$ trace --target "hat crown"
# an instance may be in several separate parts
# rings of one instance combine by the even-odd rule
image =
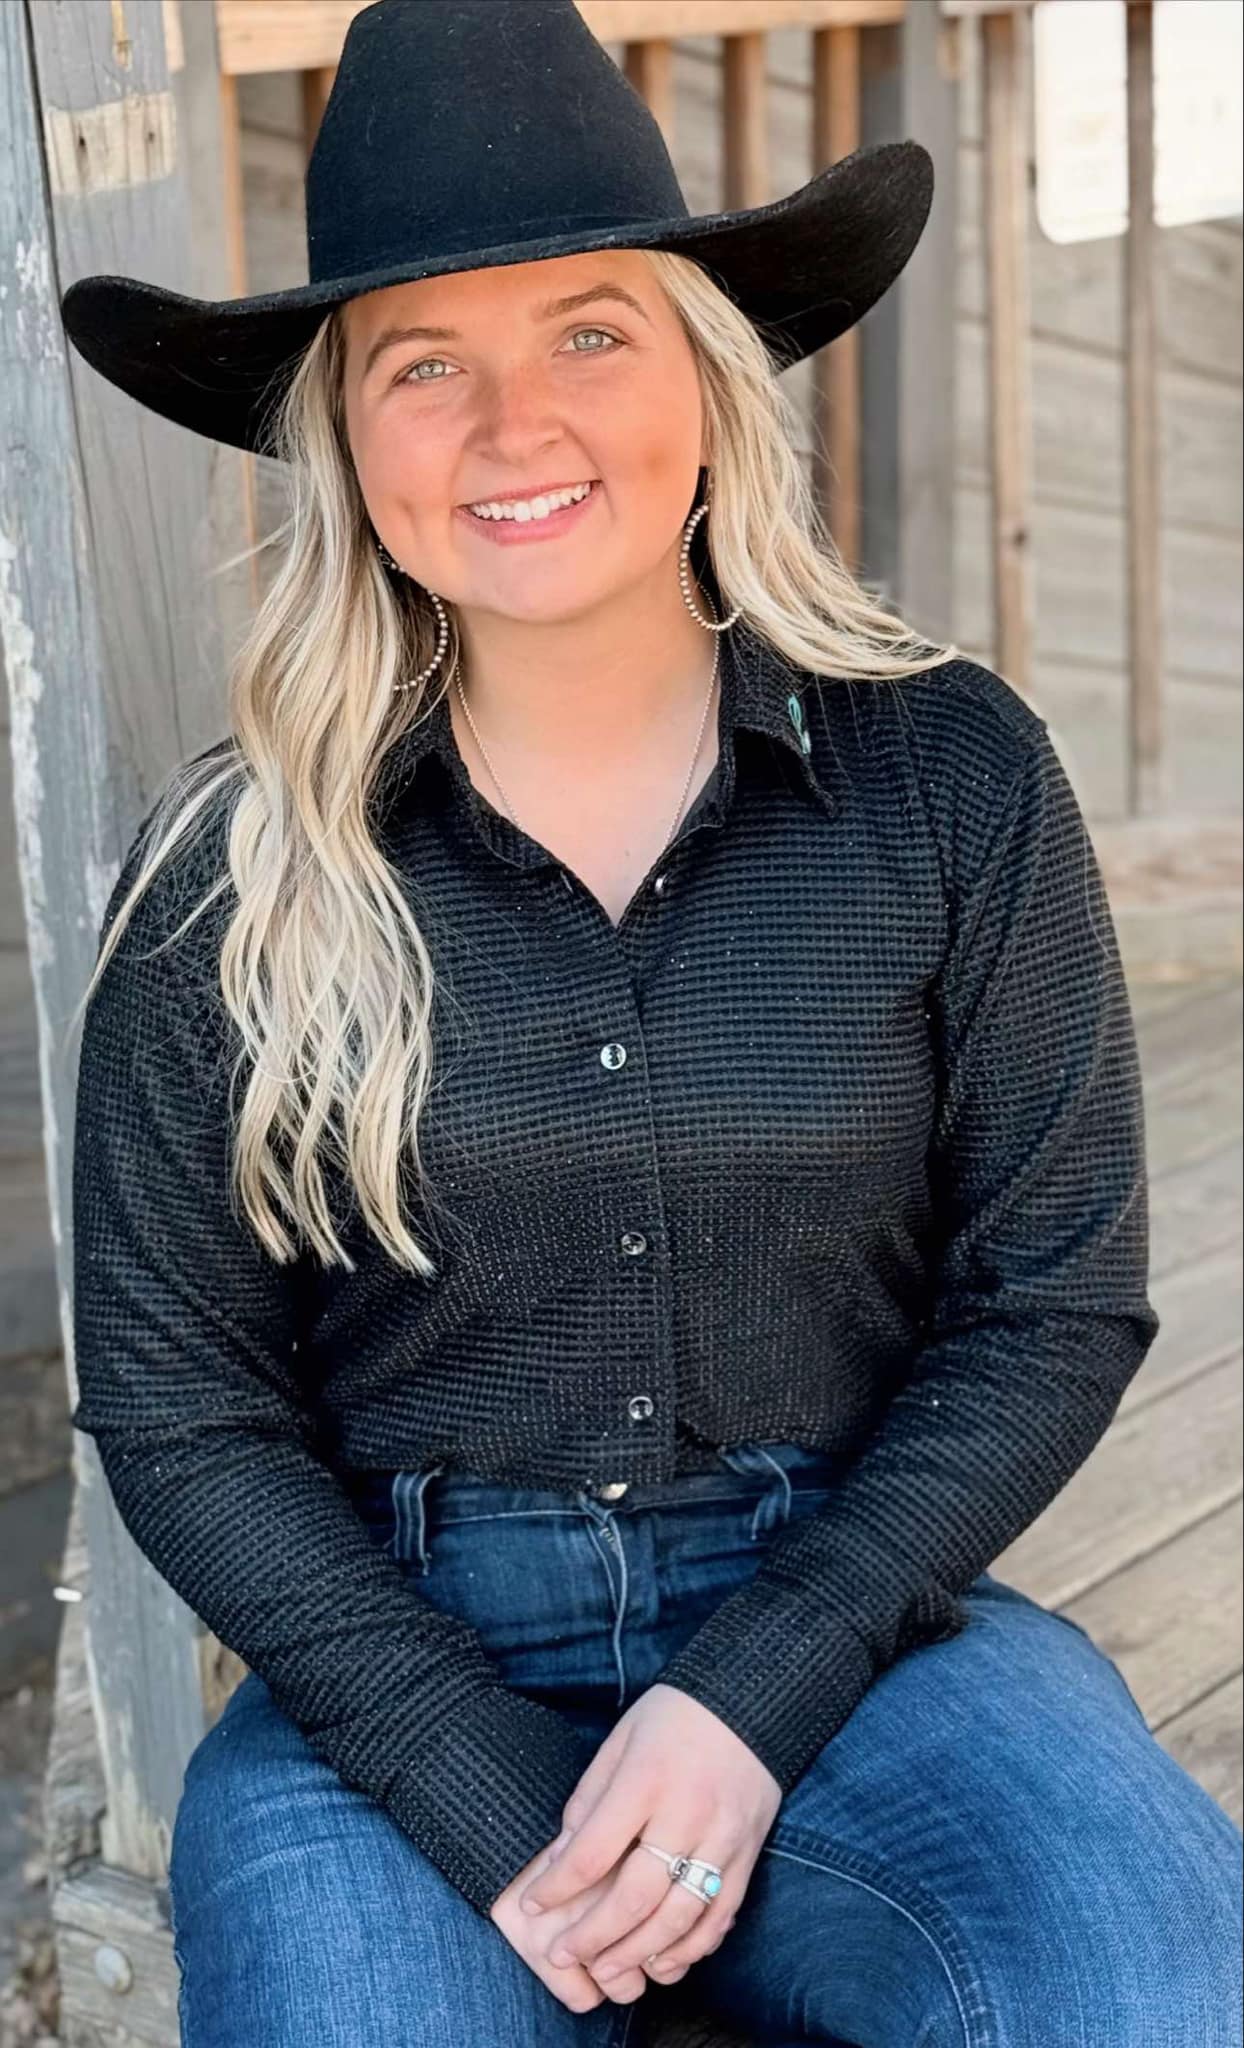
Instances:
[[[617,227],[621,243],[641,222],[688,218],[688,208],[656,119],[569,0],[376,0],[352,18],[306,173],[308,276],[314,284],[426,258],[430,269],[456,252],[501,249],[550,235]]]

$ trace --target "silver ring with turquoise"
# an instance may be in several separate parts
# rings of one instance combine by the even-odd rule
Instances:
[[[722,1890],[723,1877],[719,1867],[703,1859],[673,1854],[648,1841],[641,1840],[640,1845],[659,1857],[666,1865],[672,1879],[707,1904]]]

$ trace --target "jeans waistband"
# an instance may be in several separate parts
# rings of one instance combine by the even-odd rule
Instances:
[[[660,1482],[628,1483],[593,1482],[577,1488],[531,1488],[448,1468],[438,1461],[420,1468],[356,1475],[348,1487],[362,1516],[371,1523],[395,1527],[398,1544],[409,1554],[424,1559],[429,1528],[437,1522],[580,1510],[602,1519],[652,1509],[675,1511],[730,1499],[755,1501],[757,1523],[779,1526],[789,1518],[794,1495],[826,1490],[843,1468],[843,1457],[787,1441],[755,1441],[718,1448],[719,1468],[681,1474]]]

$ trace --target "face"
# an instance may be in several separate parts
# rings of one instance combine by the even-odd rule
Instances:
[[[575,617],[645,585],[678,592],[673,569],[702,460],[702,406],[695,360],[678,318],[637,250],[608,250],[405,283],[354,299],[345,308],[347,430],[360,485],[375,531],[409,575],[459,608],[542,622]],[[543,519],[532,497],[589,484],[587,497]],[[517,518],[488,518],[469,508],[524,501]]]

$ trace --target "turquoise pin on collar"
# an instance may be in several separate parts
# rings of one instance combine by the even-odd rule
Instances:
[[[797,694],[793,693],[787,699],[788,715],[799,736],[801,747],[805,755],[811,751],[811,735],[803,723],[803,713],[801,701]]]

